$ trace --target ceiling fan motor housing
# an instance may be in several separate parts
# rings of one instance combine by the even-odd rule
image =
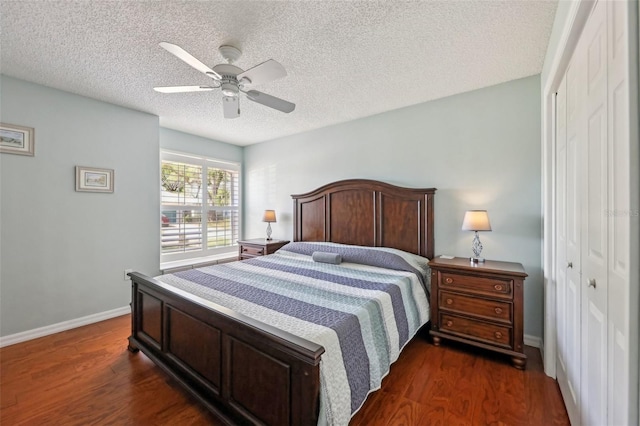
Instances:
[[[243,72],[243,70],[235,66],[228,64],[218,64],[213,69],[223,78],[220,80],[221,84],[221,90],[225,96],[237,96],[239,91],[238,84],[237,75]]]

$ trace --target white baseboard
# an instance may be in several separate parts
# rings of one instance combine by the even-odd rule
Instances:
[[[2,337],[0,337],[0,347],[3,347],[19,343],[53,334],[71,329],[98,322],[131,313],[131,308],[127,306],[103,312],[55,324]]]
[[[524,337],[524,344],[528,346],[536,347],[537,348],[541,348],[542,346],[542,339],[539,337],[525,334]]]
[[[540,351],[541,356],[544,364],[544,343],[542,339],[540,337],[528,335],[525,334],[523,340],[524,340],[524,344],[530,346],[538,348]]]

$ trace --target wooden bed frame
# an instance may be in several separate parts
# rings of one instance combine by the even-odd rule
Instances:
[[[140,350],[227,424],[316,425],[319,413],[319,392],[320,388],[319,365],[323,347],[185,292],[179,291],[143,274],[132,272],[132,329],[128,349],[134,353]],[[294,241],[328,241],[346,244],[393,247],[432,258],[434,253],[433,220],[433,199],[436,189],[421,189],[403,188],[380,182],[360,179],[335,182],[308,193],[292,196],[294,204]]]

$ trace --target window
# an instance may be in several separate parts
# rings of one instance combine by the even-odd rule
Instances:
[[[200,257],[231,251],[231,247],[236,245],[239,234],[240,199],[239,164],[216,160],[193,155],[163,151],[161,157],[161,261],[168,261]]]

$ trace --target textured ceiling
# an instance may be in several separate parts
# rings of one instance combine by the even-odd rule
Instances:
[[[558,2],[529,0],[433,1],[122,1],[0,1],[0,73],[160,116],[161,126],[235,144],[246,145],[339,123],[540,73]],[[157,45],[161,40],[177,44],[209,66],[225,62],[216,50],[220,44],[231,44],[242,50],[243,56],[234,64],[246,70],[270,58],[282,63],[289,74],[284,78],[254,88],[295,103],[297,108],[289,115],[241,98],[241,118],[224,120],[220,91],[177,94],[155,93],[153,86],[208,85],[212,81]]]

